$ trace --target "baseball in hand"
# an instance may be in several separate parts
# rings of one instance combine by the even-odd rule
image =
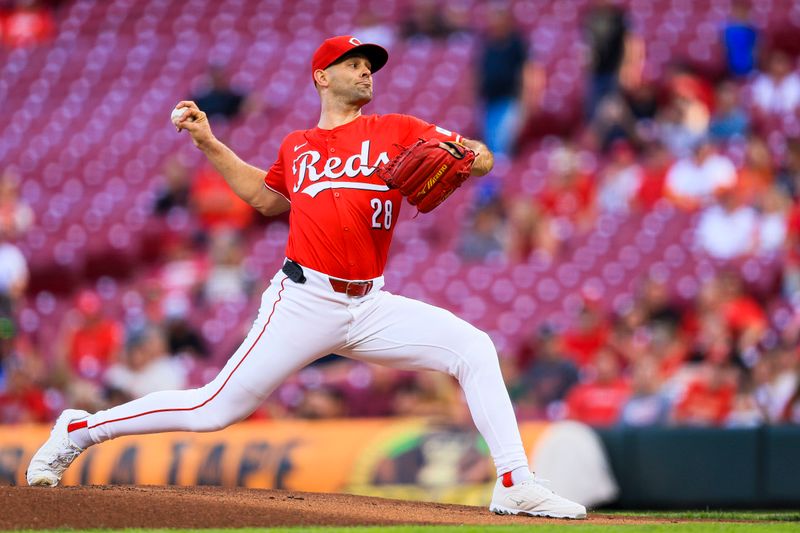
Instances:
[[[179,119],[187,112],[189,108],[185,107],[181,108],[174,108],[172,111],[170,119],[174,124],[174,121]]]

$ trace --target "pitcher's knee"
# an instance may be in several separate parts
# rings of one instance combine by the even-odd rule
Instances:
[[[487,333],[480,330],[475,329],[472,335],[469,336],[467,348],[464,352],[463,355],[469,364],[473,369],[485,368],[487,366],[495,366],[499,365],[497,351],[492,340]]]
[[[479,330],[475,330],[477,331],[473,334],[472,345],[476,350],[495,359],[497,358],[497,351],[491,337],[486,332]]]
[[[221,430],[247,417],[252,411],[250,403],[228,394],[213,394],[208,392],[213,388],[208,385],[196,391],[198,399],[202,399],[201,406],[191,411],[193,431],[202,432],[212,432]]]
[[[239,420],[228,413],[222,412],[209,412],[209,410],[201,409],[194,412],[193,423],[193,431],[202,432],[213,432],[222,430],[231,425]]]

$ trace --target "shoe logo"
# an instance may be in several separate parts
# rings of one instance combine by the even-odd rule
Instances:
[[[514,498],[510,497],[508,498],[517,505],[520,506],[524,504],[525,502],[525,500],[518,500]]]
[[[301,148],[307,144],[309,143],[307,142],[304,143],[299,145],[294,146],[294,150],[295,152],[299,150]]]

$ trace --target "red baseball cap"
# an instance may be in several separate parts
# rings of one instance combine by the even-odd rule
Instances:
[[[343,35],[330,38],[324,41],[318,48],[313,55],[311,64],[312,70],[312,79],[314,72],[318,69],[325,69],[335,62],[344,55],[348,53],[356,50],[365,55],[371,63],[371,70],[373,74],[385,65],[388,60],[388,52],[381,46],[374,44],[366,44],[351,35]]]

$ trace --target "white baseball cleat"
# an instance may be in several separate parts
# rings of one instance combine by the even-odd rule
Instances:
[[[73,421],[87,417],[91,414],[82,410],[69,409],[62,412],[55,424],[48,439],[34,455],[27,469],[26,476],[28,484],[32,486],[57,486],[64,472],[69,466],[84,450],[71,441],[68,435],[68,425]]]
[[[504,486],[502,477],[497,480],[489,510],[497,514],[526,515],[556,518],[585,519],[587,515],[586,507],[560,496],[534,479],[527,480],[508,487]]]

